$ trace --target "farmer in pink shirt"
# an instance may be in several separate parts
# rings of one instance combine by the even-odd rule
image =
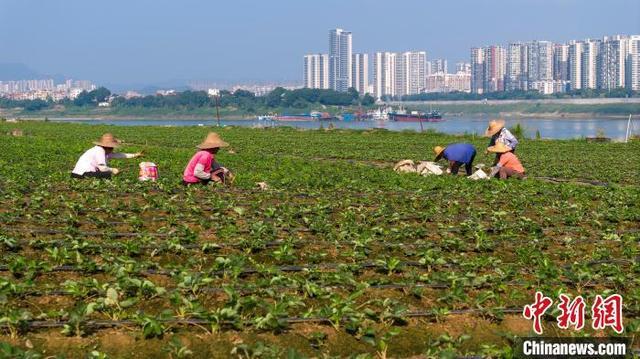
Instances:
[[[506,179],[510,177],[521,179],[525,178],[525,170],[518,158],[511,150],[511,148],[501,142],[497,142],[494,146],[490,146],[487,150],[494,153],[498,156],[498,162],[494,168],[493,166],[490,177],[498,177],[501,179]]]
[[[217,133],[210,132],[202,143],[196,147],[200,150],[195,153],[184,170],[183,177],[183,184],[187,185],[198,184],[208,184],[212,182],[225,183],[225,175],[230,176],[230,172],[225,168],[219,165],[215,160],[215,156],[221,147],[227,147],[228,143],[224,142]]]

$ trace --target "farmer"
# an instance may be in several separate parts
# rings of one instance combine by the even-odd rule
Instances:
[[[490,177],[498,177],[501,179],[506,179],[510,177],[521,179],[525,178],[525,170],[518,158],[511,150],[510,148],[501,142],[497,142],[496,145],[489,147],[487,151],[496,153],[499,160],[495,167],[493,167]]]
[[[486,137],[490,137],[490,139],[488,147],[493,146],[498,142],[501,142],[510,148],[513,153],[518,145],[518,141],[516,138],[505,126],[505,120],[491,120],[486,130],[485,135]]]
[[[108,160],[112,158],[136,158],[143,155],[139,152],[134,154],[124,153],[116,153],[112,151],[119,146],[119,142],[110,132],[102,135],[99,141],[94,142],[95,146],[85,152],[78,160],[71,174],[72,178],[98,178],[107,179],[119,173],[119,169],[108,167]]]
[[[199,150],[193,156],[186,167],[183,174],[183,184],[185,185],[217,183],[225,183],[225,174],[230,177],[230,172],[215,161],[215,156],[221,147],[227,147],[228,143],[224,142],[217,133],[210,132],[202,143],[197,146]]]
[[[515,152],[516,146],[518,145],[518,141],[514,135],[506,128],[504,120],[491,120],[487,128],[485,133],[485,137],[491,137],[487,148],[495,145],[499,142],[504,144],[510,148],[510,152]],[[496,155],[493,165],[494,167],[498,162],[500,156]]]
[[[476,155],[476,150],[473,145],[466,143],[455,143],[457,144],[452,144],[445,147],[437,146],[432,149],[436,155],[434,162],[438,161],[442,158],[449,161],[449,167],[451,175],[456,175],[460,167],[464,164],[467,175],[472,175],[473,162]]]

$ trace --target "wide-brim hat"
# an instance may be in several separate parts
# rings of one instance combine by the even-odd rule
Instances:
[[[494,135],[500,131],[505,125],[505,121],[503,120],[491,120],[486,130],[485,135],[486,137],[490,137]]]
[[[227,142],[223,141],[218,134],[214,132],[210,132],[202,143],[196,146],[197,148],[202,149],[208,149],[224,147],[230,146]]]
[[[512,149],[508,146],[501,142],[497,142],[494,146],[491,146],[486,149],[490,152],[497,153],[504,153],[512,151]]]
[[[94,144],[102,147],[113,148],[118,147],[120,143],[119,142],[111,133],[104,133],[98,141],[92,143],[94,143]]]
[[[433,151],[436,156],[434,161],[437,162],[442,156],[445,148],[441,146],[435,146],[433,149]]]

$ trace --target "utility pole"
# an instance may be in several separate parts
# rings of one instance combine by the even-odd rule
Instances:
[[[630,133],[631,117],[632,117],[630,113],[628,120],[625,136],[625,143],[628,143],[628,141]]]
[[[219,93],[216,97],[215,95],[216,103],[216,110],[217,122],[217,126],[219,127],[221,126],[220,122],[219,105]]]
[[[215,98],[216,108],[217,126],[219,127],[221,126],[220,119],[219,108],[219,104],[220,90],[218,89],[208,89],[208,94],[209,96],[213,96]]]

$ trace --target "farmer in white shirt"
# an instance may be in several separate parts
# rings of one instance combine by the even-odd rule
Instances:
[[[130,154],[126,153],[114,153],[113,148],[120,146],[118,141],[111,133],[107,133],[101,136],[100,141],[94,142],[96,146],[86,151],[79,159],[71,175],[74,178],[111,178],[112,175],[117,175],[120,171],[116,168],[112,168],[108,166],[108,160],[112,158],[132,158],[141,157],[141,153]]]

